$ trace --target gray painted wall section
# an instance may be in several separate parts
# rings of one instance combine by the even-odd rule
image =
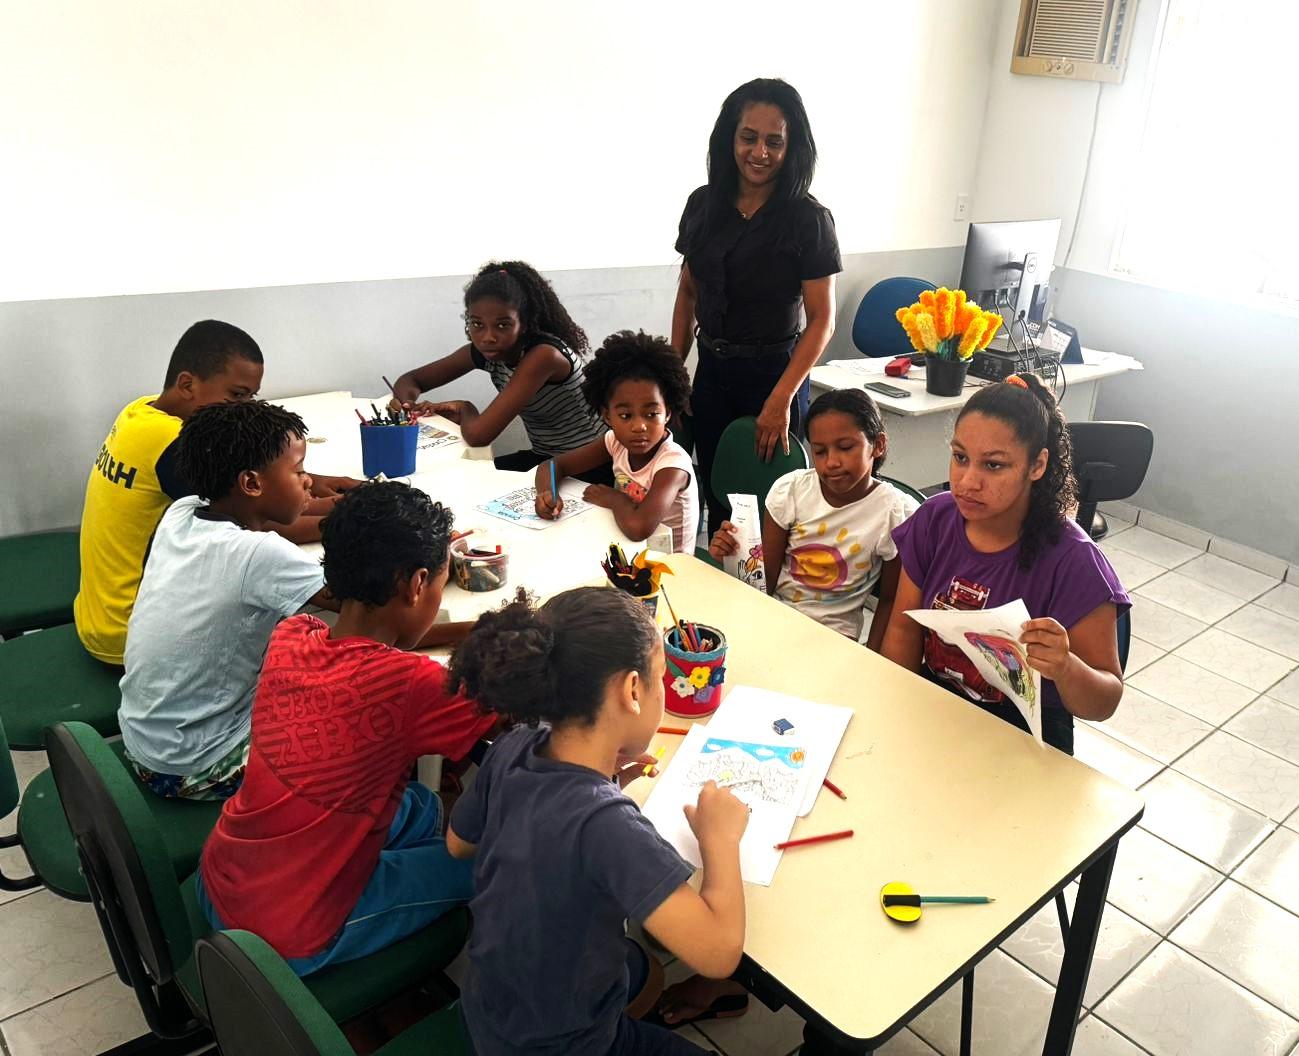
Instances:
[[[1225,538],[1299,564],[1299,491],[1296,487],[1296,410],[1299,406],[1299,372],[1295,366],[1299,335],[1299,317],[1257,310],[1081,271],[1059,271],[1057,315],[1077,326],[1085,345],[1138,357],[1147,369],[1101,385],[1096,412],[1097,419],[1142,421],[1151,427],[1156,439],[1147,479],[1131,503]]]
[[[267,358],[263,395],[271,399],[339,388],[370,396],[382,390],[381,373],[391,376],[450,351],[463,341],[461,295],[468,276],[442,277],[103,298],[0,303],[0,355],[3,361],[4,412],[0,429],[0,536],[76,524],[79,518],[87,473],[115,415],[128,401],[159,388],[168,358],[180,333],[195,320],[212,317],[236,323],[254,336]],[[558,272],[550,276],[566,306],[595,342],[616,329],[637,328],[667,334],[670,324],[678,268],[674,265]],[[852,356],[851,321],[860,298],[873,282],[890,275],[917,275],[951,285],[960,274],[961,248],[950,248],[849,255],[839,286],[839,328],[827,357]],[[446,390],[448,396],[484,402],[493,394],[485,375],[476,375]],[[515,425],[497,448],[509,451],[524,444],[523,431]]]

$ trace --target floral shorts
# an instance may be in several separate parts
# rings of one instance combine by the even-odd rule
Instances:
[[[126,759],[143,783],[154,793],[165,798],[204,800],[221,800],[230,798],[238,789],[244,777],[249,754],[250,742],[245,738],[221,758],[206,768],[191,775],[174,775],[151,770],[143,766],[127,753]]]

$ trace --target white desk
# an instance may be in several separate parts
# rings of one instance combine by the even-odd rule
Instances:
[[[831,389],[860,388],[866,383],[881,382],[907,390],[911,396],[897,399],[875,392],[868,392],[883,412],[890,443],[883,473],[920,489],[947,481],[949,469],[949,444],[957,415],[972,393],[986,382],[971,377],[960,395],[952,397],[933,396],[925,391],[925,370],[913,368],[911,378],[868,376],[842,368],[841,361],[829,361],[812,369],[813,397]],[[1117,376],[1141,367],[1133,361],[1120,358],[1095,365],[1070,365],[1062,367],[1067,384],[1061,406],[1068,421],[1087,421],[1093,418],[1099,383],[1105,378]],[[1084,355],[1101,356],[1094,350],[1084,350]]]
[[[526,586],[540,601],[570,588],[600,579],[599,561],[611,543],[618,543],[630,552],[644,546],[625,537],[607,509],[597,508],[539,531],[526,528],[477,511],[476,506],[519,487],[532,486],[533,474],[496,470],[486,449],[471,449],[462,443],[417,454],[416,472],[409,482],[454,511],[456,530],[479,527],[505,546],[510,556],[508,584],[493,592],[469,593],[450,581],[443,595],[442,612],[449,621],[468,621],[510,599],[519,585]],[[369,416],[369,400],[354,399],[349,392],[336,392],[275,401],[303,417],[310,433],[305,466],[311,472],[363,477],[357,409]],[[434,418],[435,425],[458,436],[458,427],[445,419]],[[319,543],[303,547],[310,553],[322,553]]]

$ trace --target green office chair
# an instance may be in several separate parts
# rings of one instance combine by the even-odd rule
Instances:
[[[84,723],[59,723],[49,730],[47,746],[58,794],[64,806],[96,912],[119,978],[134,990],[149,1029],[162,1039],[193,1038],[197,1047],[205,1034],[206,1005],[194,955],[195,943],[211,931],[198,906],[193,875],[183,882],[177,879],[162,832],[153,817],[140,786],[98,733]],[[401,991],[440,972],[462,949],[468,933],[468,913],[462,909],[449,913],[425,929],[373,955],[324,969],[303,981],[328,1015],[338,1023],[373,1008]]]
[[[770,463],[763,463],[755,454],[756,422],[755,417],[744,417],[731,422],[724,431],[719,441],[712,468],[711,483],[713,493],[725,507],[725,516],[729,517],[730,509],[725,496],[732,493],[757,495],[760,510],[765,509],[766,495],[775,481],[788,472],[807,468],[809,463],[806,451],[797,437],[790,434],[790,450],[787,456],[778,445]],[[721,567],[704,546],[695,549],[696,558],[716,567]]]
[[[26,632],[71,623],[73,619],[72,605],[79,588],[80,562],[78,529],[21,535],[0,539],[0,639],[10,638]]]
[[[121,671],[99,662],[86,651],[71,623],[0,642],[0,719],[6,726],[11,747],[17,750],[35,751],[43,748],[46,728],[60,721],[83,721],[108,737],[117,733]]]
[[[214,933],[198,941],[196,957],[211,1027],[222,1056],[353,1056],[354,1050],[339,1028],[305,984],[266,942],[250,932],[234,930]],[[469,1051],[456,1005],[451,1005],[422,1019],[378,1050],[375,1056],[465,1056]]]

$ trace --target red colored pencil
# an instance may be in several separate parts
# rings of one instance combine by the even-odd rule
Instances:
[[[354,412],[363,425],[367,424],[366,420],[360,412],[360,411],[354,408]]]
[[[774,849],[783,850],[795,847],[831,841],[853,837],[853,830],[844,830],[842,831],[797,839],[775,844]]]
[[[658,728],[657,732],[661,734],[679,735],[684,736],[688,734],[689,730],[685,728],[662,726]]]
[[[823,785],[842,800],[846,800],[848,798],[844,792],[826,777],[823,780]]]

